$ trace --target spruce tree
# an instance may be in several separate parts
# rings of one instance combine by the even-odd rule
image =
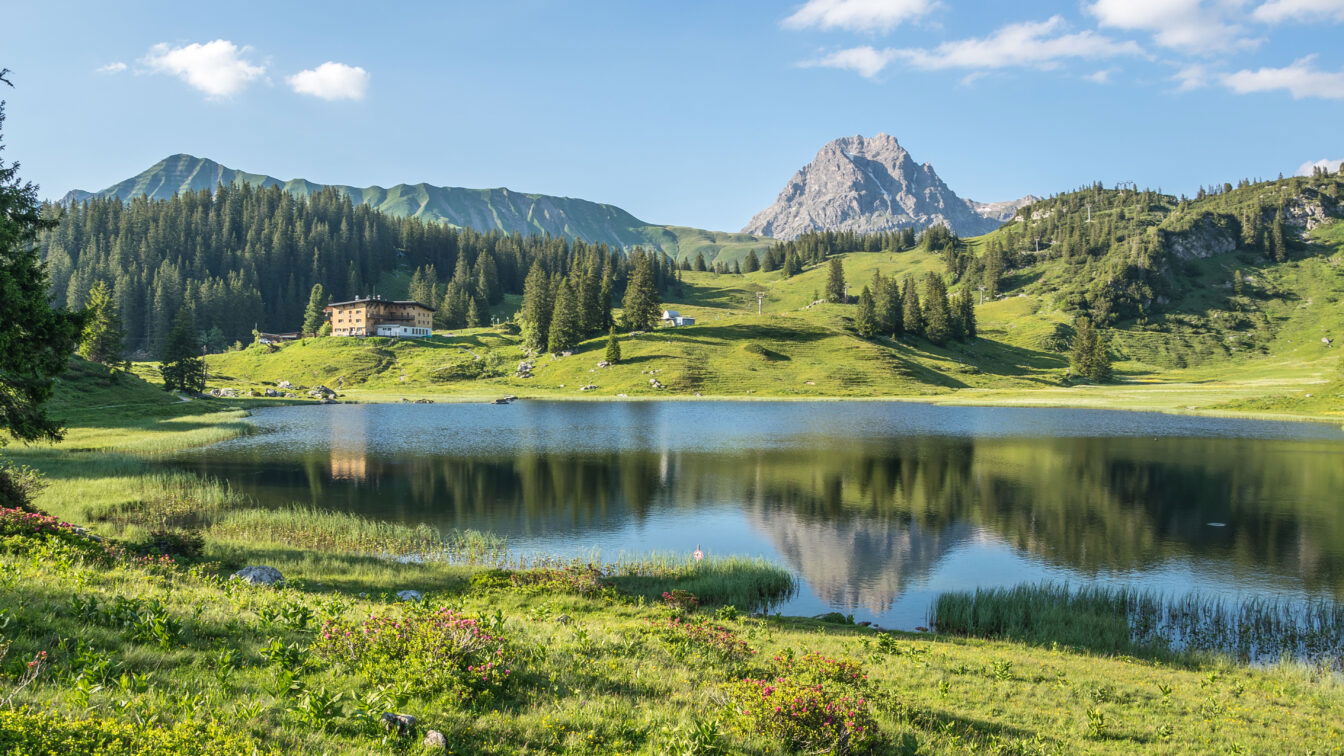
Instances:
[[[1269,239],[1270,243],[1270,253],[1275,260],[1281,262],[1287,259],[1288,248],[1285,230],[1285,217],[1281,207],[1276,213],[1270,227]]]
[[[742,269],[746,273],[750,273],[755,272],[761,269],[761,265],[760,260],[755,250],[751,250],[748,254]]]
[[[958,304],[960,312],[961,337],[965,340],[974,340],[978,338],[978,325],[976,317],[974,295],[968,290],[963,290]]]
[[[305,311],[302,329],[303,335],[316,335],[326,320],[324,309],[329,301],[322,283],[315,283],[310,291],[310,296]]]
[[[107,364],[112,364],[120,361],[124,345],[124,334],[121,324],[119,309],[110,289],[105,282],[100,281],[89,290],[85,310],[85,323],[78,350],[80,356],[89,361]]]
[[[921,303],[912,278],[908,276],[904,280],[902,288],[902,332],[911,335],[924,335],[924,321]]]
[[[549,332],[552,315],[551,289],[549,277],[539,261],[533,263],[527,275],[524,286],[523,297],[518,317],[522,326],[525,348],[535,352],[544,351],[549,343]]]
[[[183,307],[179,312],[168,335],[161,355],[159,370],[164,382],[165,390],[171,391],[178,390],[192,392],[199,392],[205,389],[206,368],[198,336],[194,317],[188,308]]]
[[[0,321],[5,324],[0,330],[0,429],[23,441],[58,440],[62,437],[61,425],[47,416],[43,405],[51,396],[54,379],[64,371],[78,341],[83,322],[82,315],[52,308],[50,303],[49,280],[33,246],[39,231],[53,226],[41,216],[36,186],[19,178],[17,165],[0,162],[0,292]],[[0,70],[0,82],[8,85],[7,70]],[[0,100],[0,129],[4,122],[4,102]]]
[[[945,286],[940,275],[933,273],[928,273],[925,280],[925,295],[922,301],[922,311],[924,319],[924,335],[931,342],[937,345],[943,345],[954,336],[951,311]]]
[[[581,340],[582,319],[576,295],[572,286],[568,281],[561,281],[555,295],[553,315],[548,335],[549,352],[556,353],[573,350]]]
[[[626,330],[643,331],[651,330],[657,322],[660,314],[658,298],[653,276],[653,263],[651,255],[640,250],[635,253],[634,268],[627,286],[623,302],[623,319]]]
[[[613,324],[609,331],[606,347],[605,358],[606,362],[613,364],[618,364],[621,360],[621,350],[616,328]]]
[[[874,299],[869,287],[865,286],[858,299],[858,311],[855,318],[855,328],[857,333],[864,338],[871,339],[879,335],[881,326],[877,317]]]
[[[847,299],[845,277],[842,258],[835,256],[830,259],[826,292],[826,299],[833,303],[845,303]]]
[[[801,263],[797,255],[790,250],[785,256],[782,266],[783,278],[790,278],[800,273],[802,269]]]
[[[1075,323],[1075,330],[1070,353],[1070,371],[1097,383],[1109,381],[1113,375],[1107,342],[1090,318],[1085,316],[1077,319]]]
[[[474,328],[485,325],[485,317],[483,314],[483,310],[480,305],[480,298],[476,297],[471,297],[469,301],[466,316],[466,326]]]

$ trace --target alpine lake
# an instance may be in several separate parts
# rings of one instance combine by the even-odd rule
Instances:
[[[950,407],[898,402],[520,401],[510,404],[353,404],[267,408],[253,412],[257,433],[174,456],[166,464],[222,479],[264,506],[306,505],[414,525],[486,531],[504,537],[512,553],[600,560],[657,553],[762,556],[795,573],[799,590],[770,610],[797,616],[837,611],[890,628],[913,629],[926,625],[939,593],[1039,583],[1133,588],[1173,596],[1196,594],[1217,600],[1336,601],[1344,598],[1344,430],[1335,425],[1070,409]]]

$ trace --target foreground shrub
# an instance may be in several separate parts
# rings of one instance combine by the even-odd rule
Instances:
[[[775,656],[774,660],[778,674],[808,685],[831,683],[859,688],[866,687],[867,676],[861,665],[853,660],[832,658],[813,651],[798,658],[791,655]]]
[[[216,723],[201,724],[189,722],[166,727],[161,725],[151,727],[101,719],[66,720],[50,715],[21,709],[16,711],[0,710],[0,754],[96,754],[104,756],[225,756],[270,753],[242,734],[227,731]]]
[[[31,512],[17,508],[0,508],[0,550],[23,553],[41,545],[52,545],[74,551],[80,556],[100,560],[107,560],[118,556],[116,550],[106,546],[99,540],[73,525],[46,514]]]
[[[759,734],[770,738],[795,751],[809,753],[853,754],[866,752],[877,743],[877,728],[864,697],[851,687],[829,683],[807,683],[787,677],[777,677],[769,680],[748,678],[729,685],[727,691],[730,703],[731,720],[736,728],[747,734]]]
[[[479,621],[447,608],[434,611],[372,616],[359,623],[327,621],[310,649],[319,657],[337,663],[377,684],[403,684],[417,693],[450,692],[463,702],[496,693],[507,684],[514,660],[505,639],[484,628]]]
[[[555,568],[551,567],[536,568],[509,573],[508,578],[509,584],[513,587],[540,593],[567,593],[588,596],[609,592],[601,569],[591,564],[579,564]]]
[[[653,632],[666,644],[673,655],[679,658],[708,653],[728,663],[743,663],[758,652],[740,638],[731,629],[701,620],[693,620],[680,617],[673,617],[664,621],[653,621]]]
[[[29,467],[8,462],[0,462],[0,507],[24,510],[34,512],[38,511],[32,502],[35,497],[46,487],[46,483],[40,473]]]

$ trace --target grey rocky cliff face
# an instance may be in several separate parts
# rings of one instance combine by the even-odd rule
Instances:
[[[859,136],[840,138],[824,146],[811,162],[794,175],[772,205],[754,216],[743,232],[790,240],[810,231],[831,230],[867,233],[943,225],[965,237],[992,231],[1036,197],[1001,203],[977,203],[960,198],[943,182],[930,164],[918,164],[894,137],[882,133],[870,138]]]

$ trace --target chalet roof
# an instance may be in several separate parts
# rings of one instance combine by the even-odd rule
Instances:
[[[334,308],[364,304],[372,302],[378,302],[391,305],[413,305],[431,311],[435,311],[435,308],[420,302],[413,300],[386,300],[377,296],[372,297],[358,298],[353,300],[329,303],[326,307]]]

